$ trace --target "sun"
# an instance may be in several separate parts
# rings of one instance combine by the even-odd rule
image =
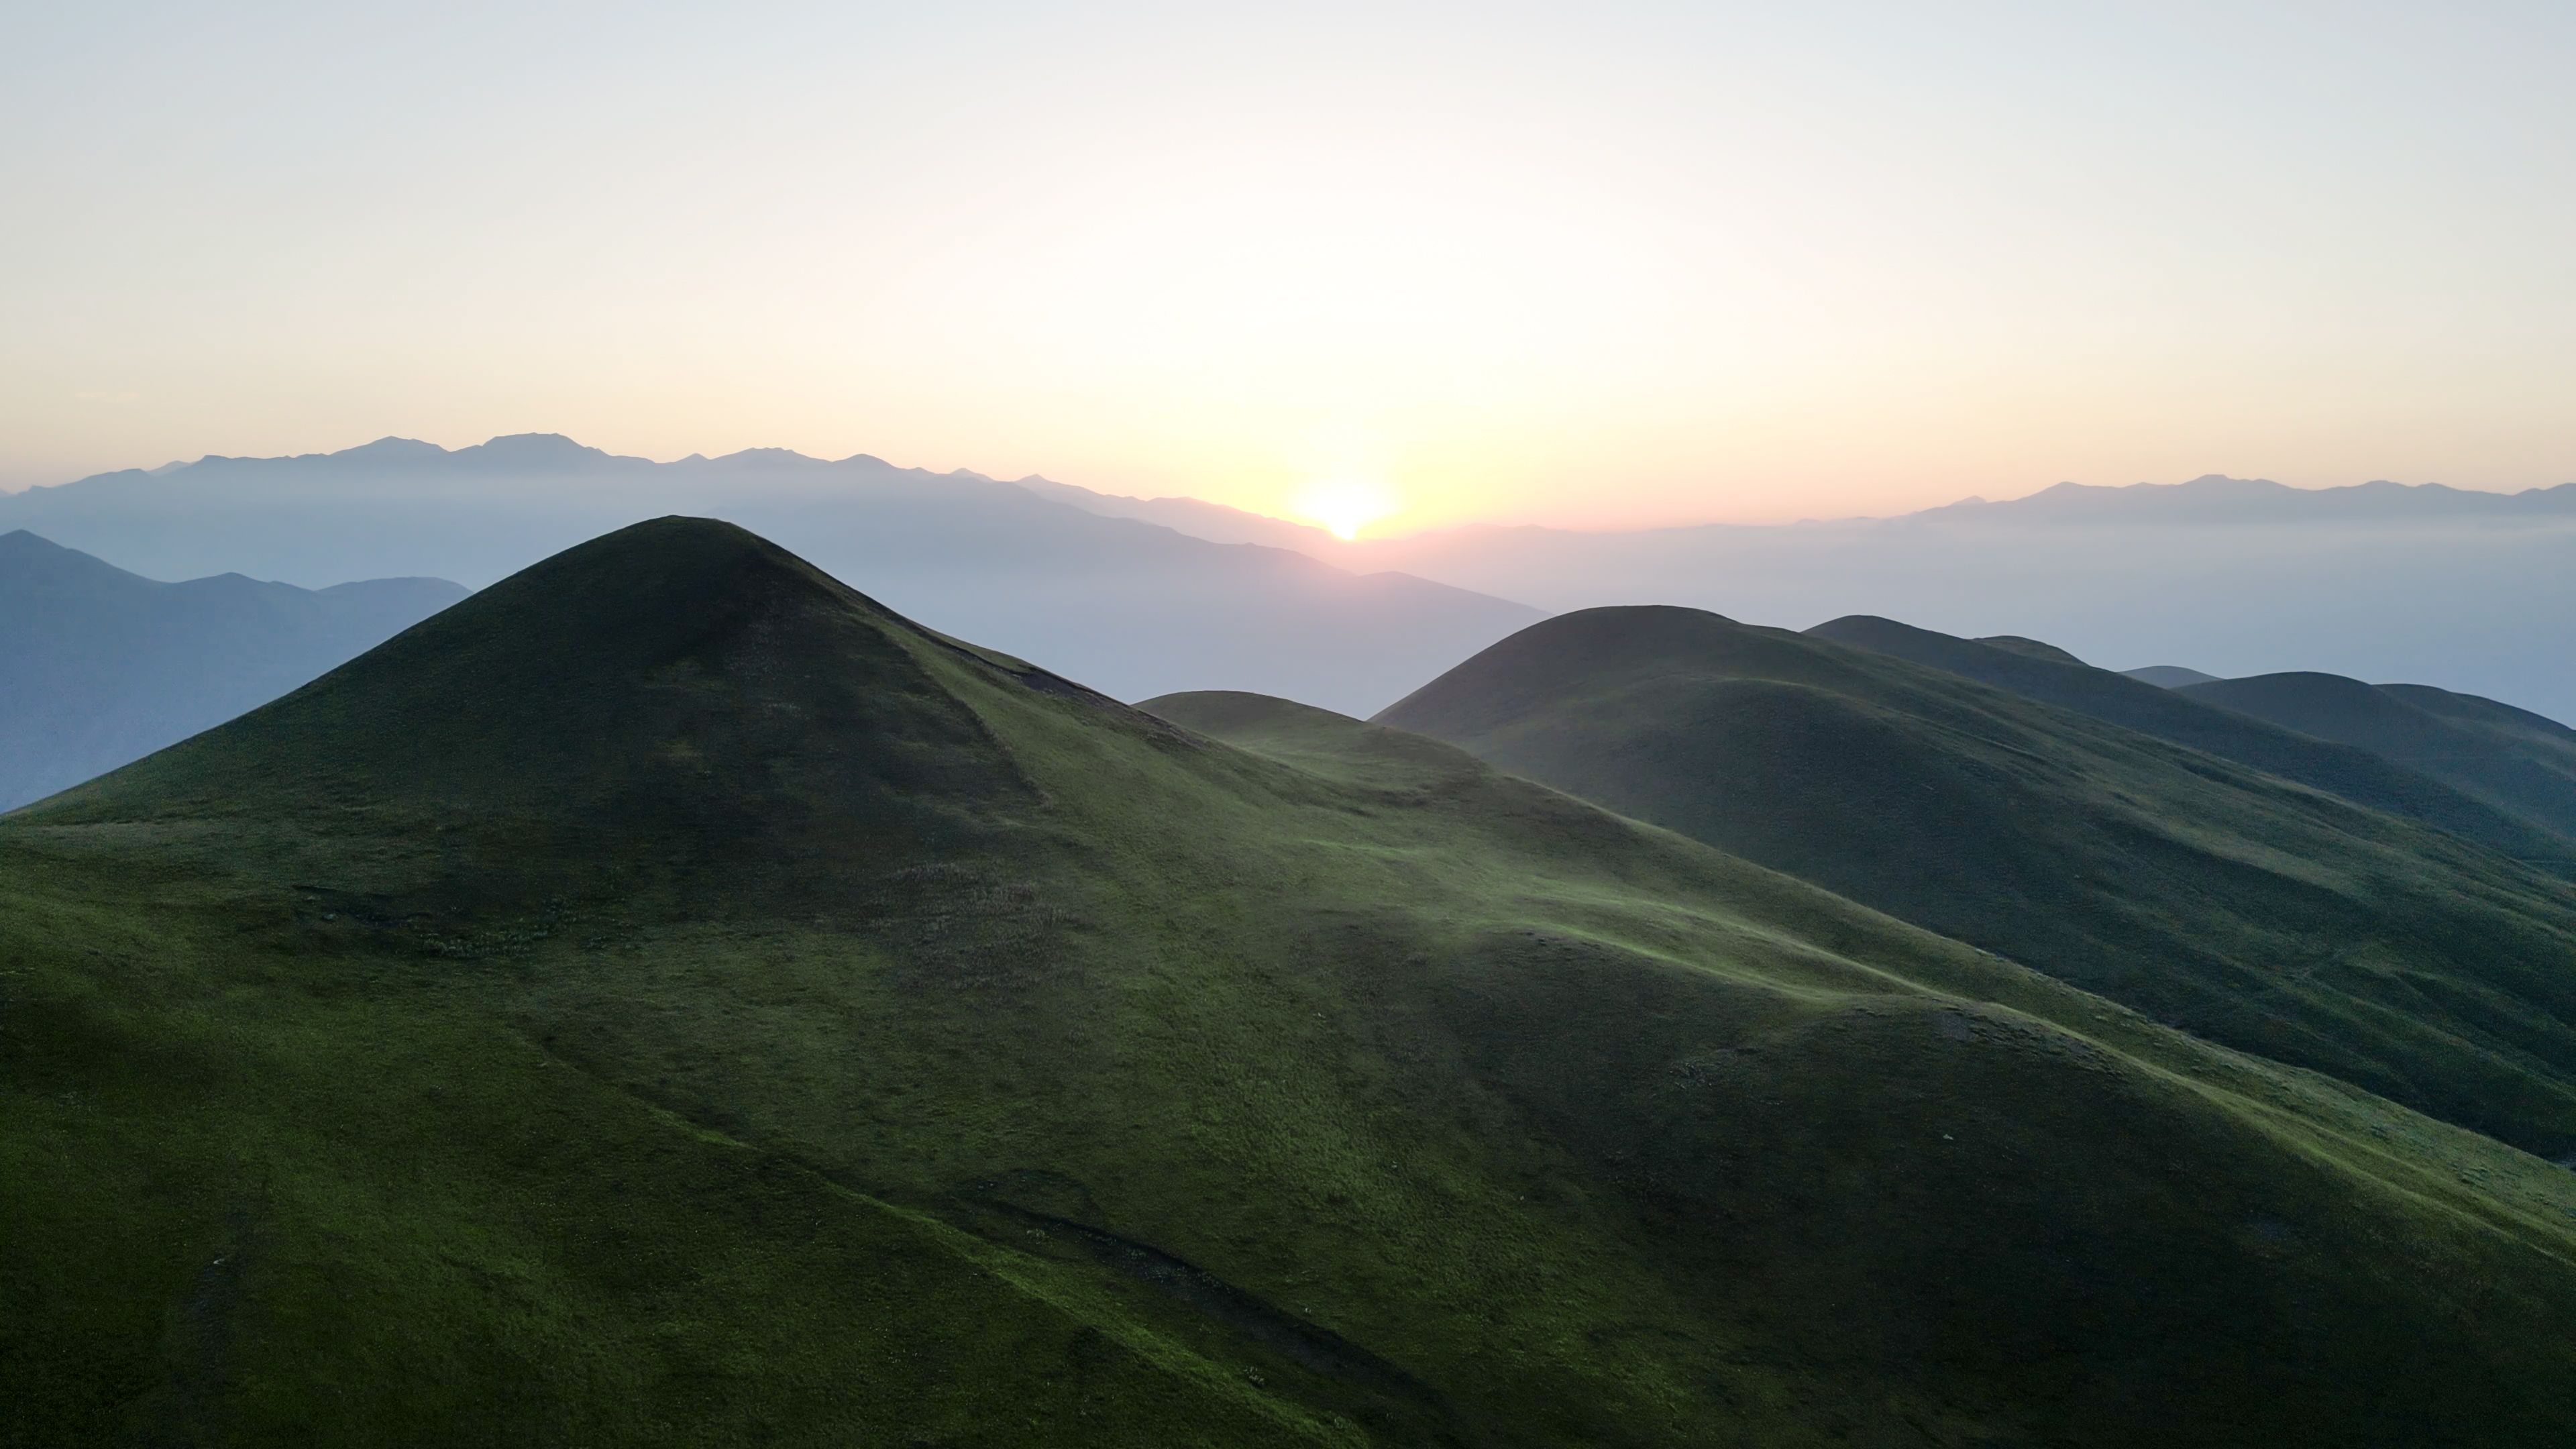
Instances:
[[[1365,482],[1340,480],[1317,483],[1299,497],[1297,511],[1343,540],[1351,540],[1364,527],[1397,511],[1397,500],[1384,489]]]

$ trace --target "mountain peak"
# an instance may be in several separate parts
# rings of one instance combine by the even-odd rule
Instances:
[[[451,456],[447,449],[422,440],[390,435],[327,456],[335,459],[378,462],[391,461],[424,461]]]
[[[1018,776],[931,666],[958,667],[959,652],[746,529],[708,519],[668,517],[637,524],[553,556],[477,594],[282,700],[62,798],[59,807],[86,816],[152,815],[182,799],[269,819],[357,807],[403,819],[471,820],[494,832],[534,818],[617,851],[734,869],[817,869],[864,846],[872,832],[936,833],[960,804],[1013,791]]]
[[[610,454],[557,433],[526,433],[493,437],[482,444],[457,450],[449,456],[470,465],[549,470],[569,469],[616,461]]]
[[[792,449],[781,447],[751,447],[706,460],[714,464],[741,467],[792,467],[821,465],[823,461]]]
[[[52,588],[70,585],[93,587],[103,584],[149,588],[158,586],[79,550],[66,547],[24,528],[0,534],[0,566],[7,569],[10,582]]]

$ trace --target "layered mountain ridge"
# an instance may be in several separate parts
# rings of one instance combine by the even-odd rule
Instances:
[[[1210,542],[1149,521],[1101,515],[981,474],[899,468],[867,454],[826,461],[775,448],[667,462],[612,455],[554,434],[525,434],[452,451],[394,438],[339,452],[278,459],[211,458],[159,475],[134,470],[0,497],[0,529],[20,525],[149,575],[236,571],[308,584],[367,574],[434,574],[481,586],[583,540],[659,514],[717,515],[783,541],[839,578],[862,578],[892,606],[1058,668],[1122,699],[1199,686],[1250,687],[1362,712],[1379,707],[1454,659],[1542,616],[1521,603],[1378,568],[1354,572],[1286,548]]]
[[[2556,841],[2374,757],[2184,700],[2173,707],[2242,756],[2317,767],[2308,786],[2229,758],[2080,712],[2091,694],[2044,702],[1934,666],[1930,659],[1980,662],[2004,680],[2091,683],[2057,660],[1864,620],[1830,633],[1918,655],[1741,625],[1697,610],[1641,608],[1580,611],[1533,627],[1466,662],[1380,715],[1378,722],[1451,742],[1498,766],[1672,829],[2043,970],[2215,1041],[2329,1073],[2556,1158],[2576,1141],[2576,886],[2445,830],[2351,803],[2356,779],[2404,804],[2441,803],[2418,819],[2467,816],[2534,850]],[[2080,670],[2141,694],[2165,692],[2100,671]]]
[[[230,574],[170,584],[149,580],[21,530],[0,534],[0,812],[44,796],[208,728],[306,681],[466,596],[462,587],[437,579],[381,579],[310,590]]]

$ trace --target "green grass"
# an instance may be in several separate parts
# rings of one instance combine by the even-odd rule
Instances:
[[[2439,780],[2473,798],[2576,842],[2576,732],[2545,718],[2482,698],[2414,685],[2375,686],[2340,676],[2305,672],[2272,674],[2186,685],[2178,691],[2193,700],[2252,716],[2301,733],[2361,748]]]
[[[2205,1046],[2104,1001],[1755,866],[1493,771],[1442,745],[1265,700],[1165,701],[1190,731],[912,628],[738,531],[674,520],[612,536],[484,593],[307,692],[0,825],[0,1437],[60,1442],[1132,1444],[2558,1443],[2576,1390],[2576,1176],[2330,1081]]]
[[[1611,609],[1561,616],[1495,646],[1387,711],[1380,720],[1458,744],[1492,763],[1676,830],[2098,992],[2213,1041],[2324,1072],[2555,1159],[2576,1150],[2576,887],[2438,830],[2100,720],[1883,654],[1680,609]],[[1989,650],[2032,668],[2073,668]]]
[[[2168,689],[2083,663],[2070,655],[2027,640],[1963,639],[1873,616],[1848,616],[1813,627],[1805,635],[1958,675],[2034,701],[2081,714],[2339,796],[2368,808],[2433,826],[2560,875],[2576,879],[2576,839],[2528,816],[2529,800],[2500,802],[2489,789],[2463,789],[2464,781],[2410,767],[2370,744],[2348,743],[2340,732],[2319,736],[2209,702],[2192,687]]]

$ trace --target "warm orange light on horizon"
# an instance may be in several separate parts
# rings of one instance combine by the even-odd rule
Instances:
[[[1396,512],[1399,504],[1392,494],[1379,486],[1363,482],[1341,480],[1317,484],[1299,497],[1295,506],[1301,516],[1326,528],[1339,539],[1350,540],[1367,526]]]

